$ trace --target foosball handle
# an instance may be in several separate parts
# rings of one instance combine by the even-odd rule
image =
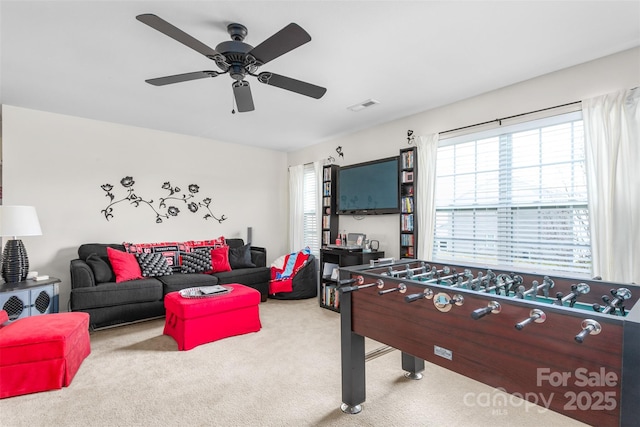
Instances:
[[[579,343],[583,343],[584,339],[587,335],[596,335],[600,333],[602,329],[601,325],[596,321],[592,319],[585,319],[582,323],[582,331],[574,337],[575,341]]]
[[[501,308],[500,304],[495,301],[491,301],[487,307],[482,308],[472,311],[471,316],[475,321],[491,313],[496,314],[500,312]]]
[[[398,292],[402,293],[406,292],[406,286],[404,283],[400,283],[397,287],[384,290],[379,290],[378,293],[379,295],[383,295],[389,293],[398,291]]]
[[[412,294],[405,296],[405,302],[410,303],[424,298],[431,299],[433,296],[433,292],[430,288],[426,288],[422,293]]]
[[[542,310],[538,309],[532,309],[530,312],[530,317],[516,324],[515,327],[517,330],[521,330],[528,324],[532,322],[539,323],[543,323],[546,319],[546,314]]]

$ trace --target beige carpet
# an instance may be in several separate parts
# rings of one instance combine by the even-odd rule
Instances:
[[[396,351],[367,362],[367,398],[359,415],[346,415],[339,409],[341,402],[339,314],[319,308],[316,299],[298,301],[269,301],[259,305],[263,327],[260,332],[229,338],[181,352],[171,337],[162,335],[164,318],[95,332],[91,336],[92,353],[84,362],[69,388],[0,400],[0,426],[335,426],[520,426],[583,426],[580,422],[509,396],[510,406],[500,406],[502,393],[485,385],[427,363],[424,378],[418,381],[405,379],[400,368],[400,352]],[[377,348],[379,344],[369,340],[367,351]]]

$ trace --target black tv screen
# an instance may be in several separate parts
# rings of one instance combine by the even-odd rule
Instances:
[[[369,162],[346,166],[339,169],[337,184],[337,214],[371,215],[378,214],[391,214],[400,212],[399,199],[399,173],[398,156]]]

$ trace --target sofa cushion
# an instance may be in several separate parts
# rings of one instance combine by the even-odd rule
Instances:
[[[124,245],[126,252],[133,253],[161,253],[167,260],[168,265],[172,268],[174,272],[180,272],[180,254],[187,251],[185,244],[181,242],[169,242],[147,243],[129,243],[125,242]]]
[[[135,255],[140,267],[143,277],[154,277],[158,276],[171,275],[173,271],[167,262],[167,259],[160,253],[137,253]]]
[[[206,240],[194,241],[193,240],[185,242],[186,249],[190,252],[199,249],[212,249],[221,247],[226,245],[226,242],[224,236],[220,236],[219,238],[215,239]]]
[[[256,267],[254,268],[246,268],[223,272],[216,272],[212,274],[218,278],[220,284],[238,283],[251,286],[262,283],[268,283],[270,280],[270,267]]]
[[[110,247],[117,250],[125,252],[124,246],[120,244],[89,243],[80,245],[78,249],[78,258],[84,261],[92,254],[97,254],[99,257],[108,262],[107,248]]]
[[[109,282],[113,282],[116,280],[115,275],[109,263],[95,253],[93,253],[86,258],[86,262],[90,267],[94,275],[95,279],[97,283]]]
[[[95,286],[78,288],[74,289],[71,295],[71,309],[74,311],[96,308],[118,306],[126,304],[161,301],[163,297],[163,286],[161,282],[155,278],[143,278],[143,279],[128,281],[117,283],[112,282],[99,284]]]
[[[119,251],[108,247],[107,250],[108,257],[116,277],[116,283],[124,282],[125,281],[139,279],[143,277],[140,267],[134,254]]]
[[[172,275],[158,277],[157,279],[163,284],[163,292],[165,295],[170,292],[173,292],[192,287],[211,286],[218,284],[218,278],[211,275],[198,273],[190,274],[177,273]]]
[[[235,248],[229,248],[229,262],[231,269],[248,268],[257,266],[251,261],[251,254],[250,245],[248,244]]]
[[[211,250],[206,249],[197,249],[192,252],[181,254],[181,273],[203,273],[212,272]]]
[[[226,272],[231,271],[231,267],[229,263],[229,247],[224,245],[223,247],[217,248],[211,250],[211,256],[212,268],[213,272]]]
[[[238,248],[244,245],[245,244],[243,239],[241,238],[228,238],[226,239],[225,240],[225,244],[231,248]]]

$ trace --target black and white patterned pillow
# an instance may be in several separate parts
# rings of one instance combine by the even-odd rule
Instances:
[[[208,249],[197,249],[192,252],[181,254],[181,273],[204,273],[212,271],[211,251]]]
[[[161,253],[135,253],[136,257],[141,269],[142,275],[145,277],[151,277],[169,275],[173,274],[173,270],[169,265],[165,256]]]

